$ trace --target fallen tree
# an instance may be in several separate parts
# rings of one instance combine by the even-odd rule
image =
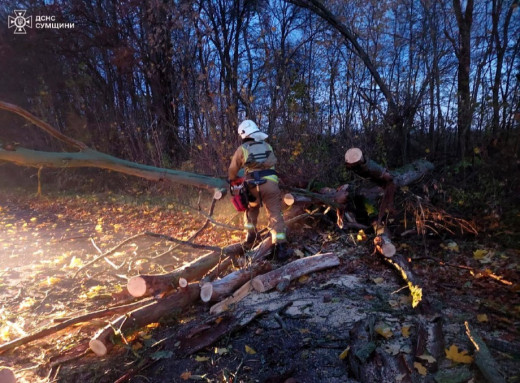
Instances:
[[[410,184],[416,182],[429,172],[433,170],[434,166],[431,162],[424,160],[418,160],[401,168],[390,170],[370,159],[358,148],[350,148],[345,154],[345,164],[348,170],[352,170],[358,175],[363,178],[367,178],[381,188],[383,193],[379,210],[378,222],[380,222],[386,211],[391,214],[395,214],[394,201],[394,197],[396,189]]]
[[[31,122],[47,133],[77,150],[77,152],[51,152],[37,151],[13,145],[0,146],[0,161],[7,161],[22,166],[32,167],[40,169],[48,167],[53,168],[92,167],[114,171],[155,181],[166,180],[176,183],[194,186],[200,188],[214,190],[214,199],[220,199],[226,193],[227,185],[224,179],[206,176],[198,174],[140,164],[115,157],[92,149],[83,143],[67,136],[24,109],[12,104],[0,101],[0,109],[14,113]]]

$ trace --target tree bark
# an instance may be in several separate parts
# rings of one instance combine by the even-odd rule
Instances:
[[[141,307],[150,303],[149,301],[141,301],[119,306],[112,307],[78,316],[67,320],[58,324],[42,329],[28,335],[0,345],[0,354],[4,352],[20,346],[53,334],[61,330],[78,323],[90,321],[90,320],[116,314],[125,313],[133,309]]]
[[[378,347],[375,341],[376,335],[373,330],[375,325],[376,317],[370,316],[365,319],[356,322],[349,332],[350,338],[350,349],[347,355],[347,363],[350,372],[357,381],[364,383],[380,382],[385,383],[395,382],[396,376],[400,376],[403,383],[412,383],[411,371],[408,365],[405,354],[401,352],[395,356],[389,354]]]
[[[224,312],[230,309],[233,305],[237,303],[247,296],[253,289],[250,280],[244,284],[230,296],[226,298],[220,302],[214,305],[210,309],[210,314],[219,314]]]
[[[252,287],[259,292],[264,292],[276,287],[279,282],[281,282],[284,277],[288,277],[291,281],[304,275],[317,271],[337,266],[340,264],[339,258],[332,253],[325,253],[304,258],[294,261],[272,271],[258,276],[252,279]]]
[[[380,223],[386,211],[392,214],[395,212],[394,205],[394,195],[397,187],[405,186],[417,181],[434,168],[433,164],[428,161],[422,160],[415,161],[410,164],[398,169],[391,171],[365,156],[360,148],[350,148],[345,154],[345,162],[347,169],[352,170],[361,177],[369,179],[383,189],[383,197],[380,205],[378,221]]]
[[[155,294],[176,288],[179,284],[179,279],[184,278],[187,282],[197,281],[201,279],[214,267],[226,258],[230,256],[234,257],[240,255],[243,251],[242,245],[238,243],[227,246],[220,251],[213,251],[177,269],[170,273],[165,274],[147,275],[140,275],[130,278],[127,284],[127,288],[130,294],[135,297],[141,297]]]
[[[475,331],[470,329],[468,322],[465,321],[466,333],[475,348],[474,357],[475,363],[488,383],[505,383],[506,381],[498,369],[497,363],[492,356],[487,346],[479,335]]]
[[[224,297],[232,294],[237,287],[242,285],[249,280],[260,274],[267,272],[271,270],[271,266],[267,261],[254,264],[251,268],[246,268],[240,269],[227,275],[221,279],[211,282],[204,283],[201,287],[201,299],[203,302],[218,301]]]
[[[177,309],[185,308],[197,300],[200,294],[200,288],[197,283],[192,283],[184,289],[181,289],[175,293],[165,298],[146,305],[121,316],[95,334],[89,343],[89,346],[94,353],[99,356],[105,356],[113,345],[110,339],[112,335],[116,335],[130,328],[140,328],[150,323],[155,322],[165,315],[170,314]]]

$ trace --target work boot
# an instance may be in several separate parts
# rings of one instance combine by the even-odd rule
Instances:
[[[274,253],[276,258],[280,261],[284,261],[288,259],[292,256],[293,253],[292,249],[288,248],[287,244],[284,242],[282,243],[277,243],[275,244]]]

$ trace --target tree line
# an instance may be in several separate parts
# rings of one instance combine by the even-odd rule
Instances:
[[[239,140],[235,130],[242,118],[254,119],[268,135],[281,160],[280,168],[293,178],[332,171],[348,147],[357,145],[383,164],[398,165],[426,155],[431,160],[458,161],[491,142],[503,141],[519,147],[520,103],[520,25],[518,0],[385,0],[374,1],[266,0],[60,0],[53,2],[8,0],[0,4],[0,99],[26,108],[67,135],[84,142],[98,150],[133,161],[215,175],[224,175],[230,157]],[[29,127],[19,129],[21,121],[2,112],[0,139],[28,143],[35,149],[55,149],[61,145]],[[15,9],[25,9],[27,15],[53,15],[57,21],[74,23],[74,29],[27,29],[27,34],[14,34],[7,21]]]

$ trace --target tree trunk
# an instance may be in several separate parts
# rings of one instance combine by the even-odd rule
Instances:
[[[200,294],[200,288],[197,283],[192,283],[184,289],[181,289],[175,293],[163,299],[159,300],[121,316],[99,331],[89,342],[89,346],[94,353],[99,356],[105,356],[113,345],[111,341],[111,336],[121,333],[125,330],[132,328],[140,328],[152,322],[156,322],[165,315],[172,314],[175,310],[185,308],[197,300]]]
[[[19,165],[39,168],[46,167],[58,168],[79,167],[95,167],[140,177],[155,181],[166,180],[207,189],[216,189],[214,195],[217,200],[227,191],[227,185],[225,180],[192,173],[139,164],[108,155],[89,148],[83,143],[72,138],[66,136],[45,122],[18,106],[0,101],[0,108],[20,115],[54,137],[81,151],[73,153],[61,152],[48,152],[36,151],[19,147],[8,148],[0,146],[0,160],[11,162]]]
[[[304,275],[317,271],[337,266],[340,264],[339,258],[332,253],[325,253],[299,259],[265,274],[259,275],[252,280],[252,287],[259,292],[264,292],[276,287],[285,277],[291,281]]]

